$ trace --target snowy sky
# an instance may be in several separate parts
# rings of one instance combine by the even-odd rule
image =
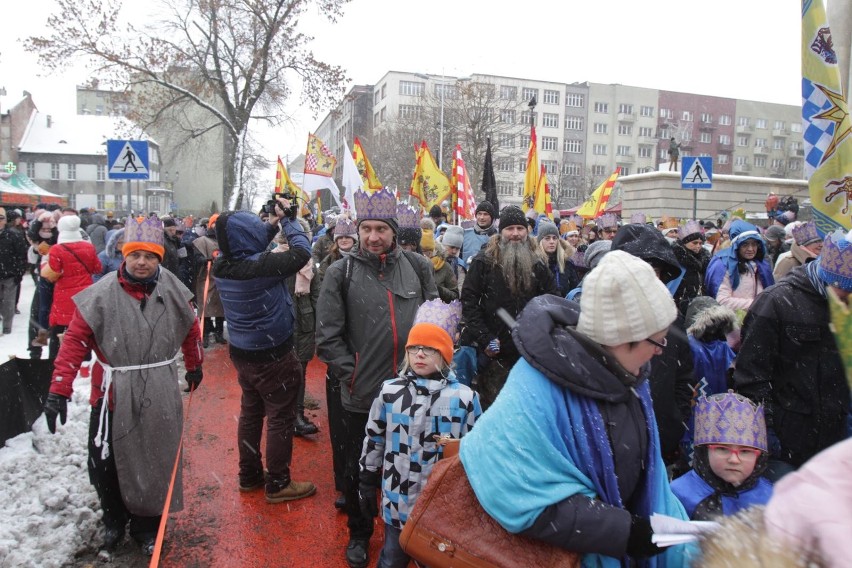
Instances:
[[[800,104],[800,2],[796,0],[716,0],[712,2],[657,0],[597,0],[593,2],[556,2],[552,0],[529,0],[516,4],[479,0],[434,0],[418,3],[395,0],[351,0],[338,24],[327,24],[314,10],[302,20],[304,31],[316,37],[313,48],[319,59],[345,67],[352,84],[373,84],[390,70],[462,76],[480,73],[565,82],[586,81],[621,84],[787,104]],[[31,91],[40,110],[56,114],[74,111],[74,86],[85,82],[88,76],[78,67],[69,67],[64,74],[43,78],[33,56],[23,52],[19,39],[41,32],[54,0],[28,0],[27,18],[21,18],[0,37],[0,85],[8,91],[1,104],[17,101],[23,89]],[[324,112],[315,117],[292,101],[293,121],[264,138],[268,158],[303,153],[308,132],[317,125]],[[149,3],[140,3],[133,18],[144,21]]]

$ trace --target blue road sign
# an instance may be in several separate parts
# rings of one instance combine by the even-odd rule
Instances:
[[[683,189],[712,189],[712,157],[700,157],[686,156],[682,158],[681,179]]]
[[[150,179],[148,147],[148,141],[132,140],[107,140],[108,178],[115,180],[129,179],[146,180]]]

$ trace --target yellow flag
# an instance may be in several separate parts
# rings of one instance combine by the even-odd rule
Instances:
[[[311,198],[298,186],[292,181],[279,156],[277,166],[274,193],[289,193],[295,196],[301,204],[300,211],[300,217],[311,212],[307,205]]]
[[[537,213],[545,215],[552,220],[553,216],[550,189],[546,174],[545,168],[542,164],[540,171],[539,182],[535,194],[534,208]]]
[[[358,137],[354,138],[354,146],[352,152],[354,161],[363,181],[362,189],[369,194],[371,194],[384,187],[379,180],[368,158]]]
[[[419,150],[409,194],[420,202],[422,208],[428,211],[434,205],[440,206],[442,202],[450,198],[450,183],[448,178],[438,167],[425,141],[423,141]]]
[[[606,209],[608,204],[609,198],[620,171],[620,167],[617,167],[613,174],[598,187],[592,194],[586,202],[577,210],[577,214],[586,219],[594,219],[601,215]]]
[[[524,213],[535,206],[535,195],[539,185],[539,171],[536,135],[534,125],[531,129],[530,143],[524,181],[524,191],[522,205]]]
[[[802,3],[802,104],[805,174],[809,181],[809,190],[814,220],[820,230],[827,233],[841,227],[848,230],[852,225],[852,137],[852,122],[849,117],[847,101],[842,90],[837,54],[834,49],[823,0],[809,0]]]
[[[337,160],[328,147],[317,137],[313,134],[309,134],[309,138],[306,153],[304,173],[331,177],[335,168]]]

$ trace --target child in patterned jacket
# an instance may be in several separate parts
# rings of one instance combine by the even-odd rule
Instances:
[[[467,434],[482,411],[477,393],[459,382],[450,367],[453,356],[453,341],[461,314],[461,304],[456,300],[448,305],[436,299],[423,304],[418,311],[406,345],[406,356],[398,377],[384,382],[379,395],[372,404],[361,459],[359,494],[362,513],[371,518],[378,515],[376,492],[381,487],[385,538],[378,564],[381,568],[405,568],[411,560],[399,546],[399,535],[435,464],[443,455],[442,439],[457,439]]]

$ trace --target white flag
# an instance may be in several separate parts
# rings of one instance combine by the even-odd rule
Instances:
[[[344,140],[345,148],[345,155],[343,159],[343,166],[342,183],[344,187],[344,193],[343,202],[341,206],[342,211],[348,213],[352,220],[356,220],[356,213],[354,203],[354,192],[363,189],[363,180],[358,170],[350,149],[347,142]]]

